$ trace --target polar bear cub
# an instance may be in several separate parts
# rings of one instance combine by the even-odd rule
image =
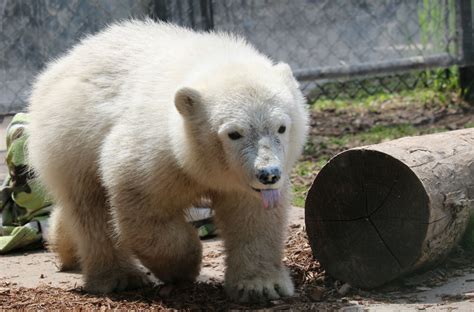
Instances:
[[[233,299],[243,301],[293,295],[293,285],[282,258],[287,210],[290,204],[289,172],[301,152],[307,130],[307,116],[302,95],[288,65],[283,63],[275,64],[239,37],[221,33],[201,33],[169,24],[146,21],[130,21],[112,26],[97,35],[86,38],[61,58],[50,64],[34,84],[29,107],[31,119],[28,149],[32,167],[57,204],[52,216],[51,247],[58,255],[64,269],[80,266],[83,273],[86,291],[103,293],[141,286],[148,281],[135,266],[136,259],[164,282],[193,281],[199,274],[201,259],[201,244],[194,228],[184,220],[184,211],[202,197],[210,198],[226,249],[225,289]]]

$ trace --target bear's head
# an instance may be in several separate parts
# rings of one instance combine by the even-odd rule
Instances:
[[[262,198],[265,206],[271,206],[278,201],[279,189],[284,185],[289,183],[289,172],[300,154],[306,137],[308,119],[304,99],[293,76],[290,68],[287,64],[267,65],[242,63],[244,64],[228,64],[197,75],[184,87],[180,88],[175,94],[175,106],[182,117],[187,139],[188,153],[188,169],[193,175],[211,188],[229,191],[237,189],[250,192]]]

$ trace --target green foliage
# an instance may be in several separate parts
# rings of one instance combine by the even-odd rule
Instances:
[[[307,195],[308,188],[307,186],[299,184],[297,184],[292,186],[293,196],[292,205],[296,207],[304,207],[305,205],[306,193]]]
[[[404,124],[406,125],[386,126],[375,126],[366,132],[362,132],[354,136],[359,141],[364,144],[375,144],[383,141],[396,139],[402,137],[415,135],[418,131],[411,125]]]
[[[305,144],[303,152],[304,155],[312,155],[316,154],[318,150],[317,146],[314,145],[313,142],[310,141]]]
[[[302,161],[297,164],[295,171],[296,174],[300,176],[306,176],[312,172],[314,166],[313,166],[311,161]]]
[[[436,69],[431,71],[427,71],[426,73],[428,81],[430,81],[433,89],[438,91],[451,90],[456,90],[460,91],[459,72],[458,67],[453,67],[449,69]]]
[[[464,128],[474,128],[474,121],[473,121],[466,123],[464,126]]]
[[[413,90],[406,90],[395,93],[383,93],[352,99],[322,100],[315,101],[311,106],[312,111],[331,111],[338,112],[350,110],[356,112],[364,111],[373,112],[383,110],[388,104],[395,107],[408,106],[416,106],[418,107],[428,105],[446,106],[451,102],[447,97],[450,93],[445,91],[457,91],[459,85],[457,76],[451,73],[452,79],[448,80],[444,79],[439,79],[436,83],[440,88],[421,88]]]
[[[307,192],[311,183],[315,177],[315,173],[319,171],[327,162],[328,158],[324,156],[320,156],[317,160],[307,160],[298,162],[295,167],[292,177],[293,183],[292,185],[293,197],[292,205],[298,207],[304,207],[305,200]]]

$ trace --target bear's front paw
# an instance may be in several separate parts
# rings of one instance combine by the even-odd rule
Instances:
[[[252,278],[242,279],[234,279],[234,282],[226,283],[225,287],[227,293],[233,300],[241,302],[255,302],[272,300],[284,297],[292,296],[294,293],[294,287],[288,272],[286,269],[282,269],[281,271],[270,277],[262,277],[256,276]]]

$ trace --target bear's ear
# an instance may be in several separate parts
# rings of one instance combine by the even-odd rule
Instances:
[[[196,112],[199,105],[201,105],[201,94],[197,90],[187,87],[183,87],[176,92],[175,97],[175,105],[180,114],[187,117],[192,116]]]
[[[290,66],[287,63],[281,62],[277,64],[274,67],[277,72],[285,81],[294,85],[297,87],[299,86],[299,85],[294,76]]]

